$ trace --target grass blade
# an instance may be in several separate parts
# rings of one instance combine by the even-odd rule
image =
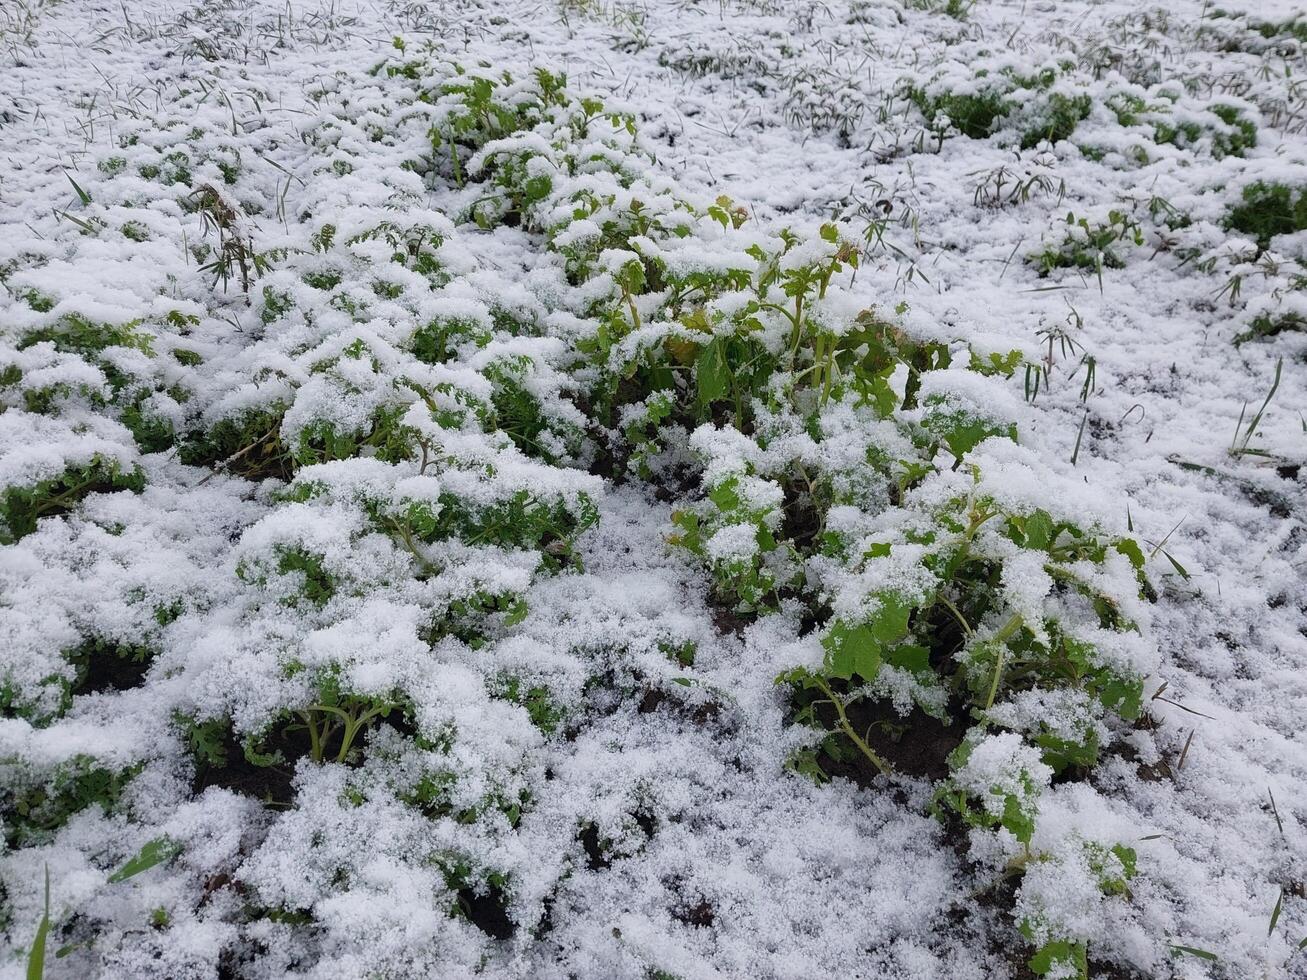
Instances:
[[[1265,412],[1277,390],[1281,380],[1283,360],[1281,356],[1277,361],[1273,383],[1260,408],[1249,422],[1242,438],[1242,444],[1237,447],[1232,446],[1231,454],[1237,456],[1253,453],[1261,455],[1268,454],[1248,449],[1248,445],[1256,433]],[[1240,424],[1245,415],[1241,411]],[[1238,441],[1238,426],[1236,432],[1236,441]]]
[[[1082,419],[1078,432],[1072,456],[1070,461],[1073,467],[1077,465],[1078,455],[1080,450],[1083,433],[1085,429],[1089,415],[1087,410]]]
[[[1171,945],[1170,949],[1177,952],[1197,957],[1212,962],[1217,962],[1219,958],[1216,954],[1210,951],[1193,947],[1181,945]]]
[[[109,883],[120,883],[169,860],[177,854],[179,849],[177,845],[166,837],[159,837],[146,843],[139,852],[108,878]]]
[[[1270,802],[1273,815],[1282,838],[1284,835],[1283,825],[1278,812],[1278,808],[1275,802],[1273,793],[1268,785],[1268,795]]]
[[[90,194],[83,189],[72,177],[66,170],[65,175],[70,182],[83,206],[89,205],[92,201]]]
[[[44,911],[38,927],[28,959],[26,976],[26,980],[43,980],[46,954],[46,945],[50,927],[50,889],[48,864],[45,868],[44,895]]]

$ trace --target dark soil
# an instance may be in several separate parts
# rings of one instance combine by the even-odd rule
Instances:
[[[214,766],[199,762],[193,788],[197,794],[211,786],[218,786],[259,800],[271,807],[289,807],[296,797],[292,787],[295,763],[309,752],[308,736],[302,732],[288,734],[279,730],[270,734],[260,747],[260,751],[268,753],[279,752],[282,760],[267,766],[254,765],[246,758],[242,744],[229,731],[222,745],[226,755],[226,765]]]
[[[672,910],[671,914],[674,919],[685,924],[698,928],[707,928],[712,927],[715,921],[715,909],[707,900],[702,900],[692,906],[683,907]]]
[[[714,604],[711,608],[711,615],[715,626],[719,634],[726,635],[740,635],[752,620],[742,616],[722,604]]]
[[[961,742],[964,730],[961,725],[947,726],[916,708],[906,717],[900,716],[890,703],[882,701],[861,701],[848,707],[849,720],[863,736],[870,747],[898,772],[939,781],[949,774],[947,758]],[[847,759],[839,761],[822,752],[817,759],[823,770],[833,776],[842,776],[862,786],[870,785],[880,773],[873,763],[850,745]],[[836,721],[834,708],[823,704],[817,710],[825,726],[834,730]]]
[[[597,826],[588,822],[578,831],[577,840],[581,843],[587,858],[587,869],[593,871],[606,870],[612,866],[614,858],[605,843],[600,839]],[[657,822],[654,816],[641,810],[635,814],[635,822],[648,838],[652,838],[657,828]]]
[[[712,725],[716,729],[728,735],[737,729],[734,720],[724,713],[722,705],[716,701],[709,701],[692,706],[660,689],[650,687],[644,689],[637,709],[640,714],[651,714],[661,709],[673,712],[688,719],[700,727]]]
[[[86,657],[84,673],[76,690],[76,694],[90,694],[129,690],[138,687],[143,683],[152,661],[146,656],[134,656],[121,653],[117,655],[107,651],[97,650]]]
[[[460,908],[471,923],[493,938],[498,939],[509,939],[514,933],[517,927],[507,915],[507,896],[499,886],[491,885],[485,893],[477,894],[470,888],[460,889],[457,893],[457,900]]]
[[[605,854],[600,842],[598,834],[598,828],[592,824],[588,824],[578,833],[578,838],[587,856],[587,869],[593,871],[605,870],[611,866],[612,860]]]

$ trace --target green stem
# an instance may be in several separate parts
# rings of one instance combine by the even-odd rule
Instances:
[[[819,334],[815,339],[813,348],[815,373],[814,378],[814,385],[818,388],[824,388],[825,360],[825,337]],[[824,397],[822,402],[824,405]]]
[[[351,718],[345,725],[343,732],[339,749],[336,758],[336,763],[343,763],[347,756],[350,747],[360,724],[357,720]]]
[[[61,493],[37,505],[35,509],[35,515],[40,516],[52,510],[68,507],[80,495],[104,479],[99,473],[94,473],[88,480],[67,489]]]
[[[1018,632],[1024,624],[1023,617],[1019,614],[1013,614],[994,636],[991,641],[998,644],[998,651],[994,674],[983,710],[988,711],[993,705],[1005,663],[1007,651],[1006,641]]]
[[[339,751],[336,760],[339,764],[346,760],[348,752],[357,733],[366,726],[373,718],[387,710],[391,706],[385,706],[371,708],[356,718],[351,715],[346,721]]]
[[[963,615],[951,600],[941,593],[938,595],[938,599],[944,606],[954,617],[961,627],[964,633],[969,639],[973,634],[973,630]]]
[[[626,303],[631,314],[633,330],[638,332],[642,326],[640,316],[634,300],[634,296],[630,291],[628,287],[624,285],[622,298]]]
[[[837,724],[841,730],[855,745],[876,767],[882,774],[889,775],[893,773],[892,767],[874,751],[858,733],[848,719],[843,700],[836,694],[825,680],[821,678],[815,678],[816,684],[834,707],[837,714]]]
[[[460,188],[464,187],[464,182],[460,162],[458,158],[457,147],[451,130],[449,136],[450,152],[453,172],[456,184]]]
[[[311,758],[316,763],[323,762],[322,742],[318,727],[311,711],[299,712],[304,719],[309,733],[311,745]]]
[[[790,360],[792,365],[797,355],[799,347],[802,341],[803,307],[803,295],[801,292],[795,299],[795,312],[791,318],[793,329],[790,347]]]
[[[833,385],[833,379],[837,368],[836,360],[837,346],[833,337],[826,354],[824,376],[824,382],[821,402],[823,406],[829,401]]]
[[[777,304],[769,302],[759,302],[759,309],[764,309],[779,313],[791,323],[791,336],[789,344],[792,356],[797,349],[801,330],[801,297],[796,304],[796,312],[794,313]]]
[[[417,561],[424,571],[434,572],[434,566],[418,549],[407,520],[402,521],[392,518],[390,523],[400,535],[400,539],[405,548]]]
[[[959,567],[969,554],[970,548],[976,534],[982,525],[999,514],[997,510],[986,512],[972,512],[968,526],[964,533],[963,543],[955,559]]]

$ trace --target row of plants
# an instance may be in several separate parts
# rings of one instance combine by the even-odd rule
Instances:
[[[545,247],[560,254],[575,290],[569,301],[597,325],[577,338],[570,355],[599,459],[682,500],[667,540],[704,565],[718,602],[745,619],[801,607],[818,656],[776,678],[798,722],[815,726],[814,747],[795,758],[795,768],[822,779],[821,760],[860,752],[880,772],[892,770],[848,718],[862,700],[891,700],[907,718],[912,706],[966,732],[935,795],[939,814],[1002,840],[1007,874],[1044,861],[1082,862],[1105,897],[1126,895],[1136,858],[1125,842],[1068,841],[1032,850],[1041,792],[1054,776],[1083,780],[1113,737],[1140,716],[1143,678],[1156,663],[1138,628],[1146,618],[1144,555],[1138,543],[1005,495],[986,468],[1001,469],[1017,427],[986,398],[1010,380],[1021,354],[973,351],[947,337],[915,335],[848,288],[861,248],[846,228],[825,224],[814,235],[755,229],[728,199],[699,209],[642,167],[631,121],[586,100],[560,100],[554,78],[482,78],[433,88],[430,99],[448,112],[431,133],[440,177],[460,182],[480,224],[509,223],[542,235]],[[1084,941],[1032,906],[1021,921],[1039,971],[1087,969]],[[382,70],[420,79],[430,71],[408,60]]]
[[[1087,976],[1090,935],[1049,901],[1048,869],[1078,877],[1103,903],[1127,903],[1138,860],[1128,841],[1041,829],[1040,809],[1067,784],[1081,785],[1142,712],[1143,681],[1158,665],[1145,633],[1150,592],[1142,546],[1077,514],[1074,495],[1020,439],[1019,351],[983,351],[855,283],[866,241],[850,227],[762,228],[729,198],[694,202],[656,167],[631,115],[574,93],[562,76],[542,69],[523,77],[410,53],[402,44],[366,78],[325,79],[286,202],[296,231],[274,239],[255,222],[271,213],[243,151],[222,141],[183,162],[126,140],[78,192],[86,239],[127,233],[106,216],[163,188],[203,233],[193,253],[212,297],[99,321],[11,275],[22,311],[5,333],[6,464],[24,426],[47,426],[58,458],[5,472],[5,545],[44,547],[73,514],[93,525],[58,561],[115,534],[98,495],[129,491],[156,500],[148,475],[176,460],[257,499],[226,527],[230,547],[214,551],[212,594],[123,596],[136,618],[120,635],[95,636],[85,623],[35,671],[4,661],[2,705],[34,730],[54,729],[88,696],[92,661],[143,665],[125,684],[167,686],[171,733],[187,757],[195,791],[256,785],[287,812],[238,873],[251,892],[244,915],[311,951],[313,929],[345,921],[325,893],[365,892],[366,869],[341,850],[377,812],[408,829],[387,844],[457,921],[499,940],[541,926],[542,908],[523,904],[515,831],[532,806],[533,747],[583,722],[584,705],[545,676],[477,669],[528,620],[533,589],[577,567],[576,539],[596,523],[605,486],[633,484],[674,502],[666,542],[701,570],[715,602],[739,625],[774,614],[799,618],[805,653],[776,677],[777,696],[803,741],[789,768],[819,782],[855,767],[874,792],[897,772],[887,742],[913,743],[932,724],[955,734],[930,806],[996,883],[1021,879],[1013,908],[1035,972]],[[16,775],[0,806],[11,847],[46,845],[89,806],[115,812],[149,761],[76,757],[48,767],[6,758]],[[1139,229],[1117,212],[1041,262],[1048,268],[1096,264]],[[527,257],[527,284],[485,267],[487,249],[511,246]],[[668,637],[666,681],[693,679],[694,645]],[[307,852],[316,895],[288,885],[278,852]],[[1056,91],[1053,76],[1002,82],[1044,92],[1058,113],[1081,114]],[[250,335],[220,326],[221,309],[243,311]],[[961,110],[923,96],[922,107],[959,124]],[[595,663],[590,691],[615,682]]]

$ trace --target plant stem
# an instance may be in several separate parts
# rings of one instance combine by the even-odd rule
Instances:
[[[843,699],[837,695],[823,678],[815,678],[818,687],[826,696],[835,709],[839,728],[876,767],[882,774],[889,775],[893,773],[892,767],[866,743],[849,721]]]
[[[626,301],[632,318],[634,331],[639,331],[642,327],[640,315],[636,306],[633,294],[625,287],[623,287],[623,297]]]
[[[954,617],[961,627],[964,633],[969,639],[973,634],[973,630],[963,615],[957,608],[954,603],[950,600],[942,592],[938,595],[938,599]]]
[[[311,745],[311,757],[314,762],[319,763],[323,761],[322,741],[321,736],[312,712],[307,710],[300,713],[304,719],[309,733]]]
[[[976,534],[981,526],[996,515],[998,511],[978,512],[972,510],[968,526],[964,533],[962,545],[955,559],[959,568],[969,554],[970,548]]]
[[[983,710],[987,711],[992,707],[1004,667],[1007,653],[1006,641],[1022,628],[1024,621],[1020,614],[1013,614],[994,636],[991,642],[998,643],[998,651],[994,674]]]

